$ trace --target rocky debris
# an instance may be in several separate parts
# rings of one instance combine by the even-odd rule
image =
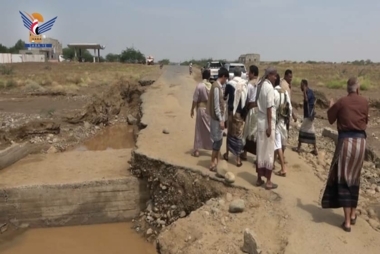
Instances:
[[[232,213],[239,213],[243,212],[245,208],[245,204],[244,200],[240,199],[235,199],[237,200],[232,201],[229,206],[229,212]]]
[[[220,178],[224,178],[225,176],[228,172],[228,163],[224,160],[220,160],[222,161],[219,161],[217,168],[216,176]]]
[[[63,117],[63,120],[69,123],[74,124],[80,123],[86,121],[92,124],[98,125],[103,124],[108,125],[112,118],[120,113],[122,109],[127,103],[130,109],[133,106],[139,106],[140,102],[139,100],[135,100],[144,92],[139,87],[131,83],[127,82],[121,82],[110,87],[110,89],[100,95],[94,95],[91,102],[85,106],[81,112],[71,115]],[[132,105],[134,102],[137,105]]]
[[[31,136],[41,135],[48,134],[59,134],[60,132],[60,124],[56,123],[55,121],[47,120],[37,120],[26,123],[19,127],[14,129],[10,129],[5,131],[1,130],[0,133],[0,139],[3,140],[7,141],[10,143],[13,141],[21,141]]]
[[[179,217],[182,218],[186,217],[186,212],[185,211],[181,211]]]
[[[146,232],[146,235],[149,236],[153,234],[153,229],[149,228]]]
[[[261,252],[256,241],[256,234],[249,229],[247,227],[244,231],[244,244],[241,250],[245,253],[252,254],[260,254]]]
[[[12,143],[28,141],[34,145],[43,146],[38,152],[46,152],[50,153],[61,152],[71,148],[94,135],[107,126],[127,122],[127,116],[130,115],[139,120],[141,116],[140,107],[141,103],[140,96],[144,90],[137,83],[133,84],[123,81],[118,81],[120,82],[112,86],[102,94],[93,96],[89,95],[78,96],[62,98],[53,98],[53,100],[57,100],[78,101],[78,104],[87,104],[81,111],[80,109],[67,111],[63,109],[54,113],[54,108],[45,113],[35,114],[30,114],[7,112],[0,112],[0,145],[1,149],[9,147]],[[138,130],[143,128],[137,122]]]
[[[143,86],[143,87],[152,85],[155,81],[156,80],[154,80],[149,77],[145,77],[141,79],[137,82],[142,86]]]
[[[227,193],[226,195],[226,199],[228,202],[232,201],[233,197],[231,193]]]
[[[248,209],[243,213],[232,214],[228,212],[229,204],[226,200],[226,194],[220,197],[207,200],[203,206],[196,210],[191,212],[185,219],[178,220],[161,231],[157,239],[157,247],[158,253],[164,254],[181,253],[191,254],[216,253],[224,254],[231,253],[242,253],[242,246],[246,245],[247,251],[250,251],[255,243],[257,252],[245,252],[248,253],[261,253],[260,249],[265,249],[269,253],[282,253],[286,244],[283,240],[287,234],[287,228],[285,222],[286,212],[282,210],[280,211],[278,206],[268,199],[256,195],[254,190],[247,191],[235,188],[227,188],[231,196],[239,197],[244,200]],[[250,232],[253,239],[246,238],[246,243],[244,243],[243,233],[243,229],[247,227],[247,222],[255,221],[255,224],[250,223]],[[260,239],[271,239],[269,246],[268,241],[260,243],[253,232],[259,232],[260,229]]]
[[[2,223],[4,224],[0,224],[0,232],[1,234],[8,230],[8,224],[6,223]]]
[[[235,175],[231,172],[227,172],[224,176],[225,181],[227,184],[231,184],[235,182]]]
[[[334,141],[337,142],[338,138],[338,132],[335,130],[331,128],[327,127],[325,127],[322,132],[322,136],[329,138],[330,138]]]
[[[127,121],[129,125],[133,125],[137,124],[138,120],[133,116],[130,114],[127,116]]]
[[[13,113],[15,112],[0,112],[0,120],[1,118],[0,130],[4,130],[6,131],[11,129],[15,129],[20,127],[33,120],[40,119],[41,119],[41,115],[37,114]]]
[[[367,213],[369,217],[369,218],[376,219],[377,217],[377,215],[374,209],[370,208],[371,209],[368,209]]]
[[[376,230],[376,231],[380,231],[380,224],[378,220],[373,219],[369,219],[368,222],[372,228]]]
[[[163,129],[162,133],[163,132],[165,134],[169,134],[169,131],[167,129]]]
[[[195,173],[174,167],[158,160],[148,159],[145,156],[134,152],[131,173],[146,182],[150,195],[151,201],[147,203],[147,207],[135,221],[145,230],[149,228],[160,231],[179,219],[191,216],[191,212],[197,209],[210,199],[220,196],[225,192],[225,186],[216,181],[210,181],[208,177]],[[215,203],[218,201],[211,201],[210,202]]]
[[[47,150],[47,154],[51,154],[56,153],[58,152],[57,148],[56,148],[53,146],[52,146]]]

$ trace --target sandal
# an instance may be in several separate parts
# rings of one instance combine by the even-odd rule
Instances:
[[[300,149],[297,148],[297,147],[293,147],[295,148],[292,148],[292,151],[299,153],[300,153]]]
[[[244,164],[241,162],[236,164],[237,167],[240,167]]]
[[[223,159],[227,161],[228,161],[228,157],[227,153],[224,153],[223,155]]]
[[[267,190],[271,190],[279,188],[278,187],[278,185],[276,184],[272,184],[272,186],[265,186],[266,191]]]
[[[316,156],[318,156],[318,151],[316,150],[314,150],[310,153]]]
[[[287,172],[286,174],[286,172],[278,171],[279,172],[275,172],[275,175],[283,177],[286,177]]]
[[[343,222],[341,226],[342,229],[346,232],[351,232],[351,227],[346,227],[345,222]]]
[[[217,172],[217,170],[215,165],[213,165],[209,167],[209,170],[212,172]]]
[[[257,188],[258,187],[262,186],[265,182],[262,180],[259,181],[259,179],[256,183]]]
[[[355,217],[356,218],[351,218],[351,225],[355,225],[356,224],[357,216],[356,214]]]
[[[199,157],[199,152],[198,151],[194,152],[194,151],[190,154],[194,157]]]

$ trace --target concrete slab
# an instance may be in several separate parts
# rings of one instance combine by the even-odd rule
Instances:
[[[128,162],[131,156],[131,149],[121,149],[117,150],[93,151],[72,151],[63,153],[31,155],[23,159],[9,167],[0,171],[0,188],[4,188],[35,185],[54,184],[62,184],[86,182],[98,180],[124,178],[130,175],[128,170],[130,166]]]
[[[121,149],[119,150],[91,151],[73,151],[64,153],[43,155],[36,155],[30,156],[5,169],[0,172],[0,221],[15,221],[19,223],[27,223],[33,226],[56,226],[101,223],[128,221],[138,214],[148,200],[149,194],[144,183],[129,174],[129,162],[132,149]]]

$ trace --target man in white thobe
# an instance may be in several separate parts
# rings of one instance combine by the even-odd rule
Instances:
[[[265,184],[265,188],[268,190],[274,189],[278,187],[277,185],[271,182],[271,177],[273,169],[274,155],[274,139],[276,119],[276,112],[274,106],[274,89],[272,84],[274,84],[277,78],[277,70],[273,67],[269,67],[264,75],[262,84],[259,85],[256,98],[258,110],[257,132],[256,145],[256,161],[257,181],[256,185],[259,186]],[[266,184],[262,179],[263,176],[267,179]]]
[[[285,177],[286,173],[285,162],[283,154],[288,136],[287,125],[286,123],[289,122],[290,117],[292,114],[292,107],[290,97],[288,91],[282,88],[278,79],[274,88],[274,103],[276,110],[276,117],[275,140],[275,159],[277,155],[281,165],[281,170],[274,174]],[[279,76],[276,77],[279,79]]]
[[[256,96],[258,81],[259,70],[257,66],[251,65],[249,69],[249,73],[248,74],[249,78],[248,87],[248,101],[247,108],[248,112],[246,117],[243,135],[243,141],[246,146],[241,156],[241,160],[247,160],[247,152],[255,150],[256,147],[252,149],[247,143],[247,141],[254,141],[257,131],[257,109]],[[253,143],[248,143],[251,144]]]

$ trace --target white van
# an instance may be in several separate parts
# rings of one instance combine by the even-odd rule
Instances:
[[[241,69],[242,73],[241,78],[246,79],[246,81],[248,77],[246,68],[244,64],[240,63],[227,63],[226,65],[225,63],[225,67],[229,72],[229,78],[230,80],[234,78],[234,71],[236,67],[239,67]]]

